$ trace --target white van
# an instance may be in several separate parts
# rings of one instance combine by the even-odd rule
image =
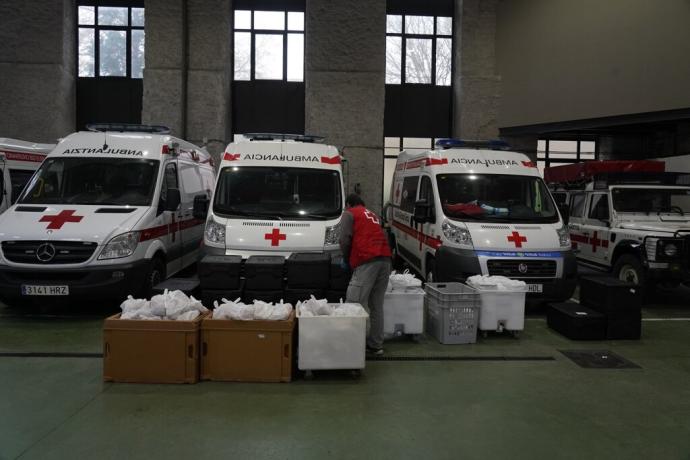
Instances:
[[[501,275],[526,281],[532,294],[543,299],[569,299],[575,287],[577,266],[562,213],[567,221],[567,209],[559,211],[533,162],[523,154],[489,148],[497,144],[444,139],[437,142],[437,149],[420,153],[400,152],[396,166],[386,216],[391,228],[391,245],[396,257],[405,261],[429,280],[444,281],[461,281],[475,274]]]
[[[8,138],[0,138],[0,214],[8,208],[14,203],[35,171],[37,170],[47,155],[55,146],[55,144],[44,144],[34,143]]]
[[[64,296],[93,299],[120,299],[128,295],[147,295],[155,283],[197,261],[203,232],[203,221],[192,217],[193,199],[198,196],[210,197],[213,186],[214,174],[209,155],[199,147],[166,134],[168,128],[133,125],[91,125],[91,132],[76,132],[62,139],[48,156],[14,205],[0,216],[0,298],[10,303],[33,296]]]
[[[288,256],[293,252],[329,252],[338,250],[339,227],[344,201],[343,197],[342,158],[335,147],[314,142],[317,138],[309,136],[250,134],[226,147],[218,174],[212,203],[198,203],[194,213],[197,218],[207,215],[204,243],[205,253],[216,255],[239,255],[246,258],[252,255],[279,255]]]

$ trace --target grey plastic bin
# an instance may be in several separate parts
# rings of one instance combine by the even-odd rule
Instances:
[[[477,338],[477,327],[479,318],[480,304],[479,293],[473,288],[462,283],[454,282],[447,283],[427,283],[425,287],[426,294],[425,301],[425,308],[427,316],[426,327],[427,332],[443,344],[462,344],[475,343]]]

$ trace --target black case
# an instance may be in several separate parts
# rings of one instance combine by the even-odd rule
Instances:
[[[282,299],[284,299],[284,292],[282,289],[278,290],[254,290],[244,289],[243,302],[247,304],[251,304],[255,300],[273,303],[278,303]]]
[[[200,261],[198,271],[202,289],[215,289],[234,290],[239,289],[240,279],[240,273],[242,265],[242,256],[208,255]]]
[[[581,304],[592,308],[604,314],[608,317],[615,315],[627,315],[635,311],[639,312],[641,308],[643,293],[641,288],[635,285],[615,278],[602,276],[593,276],[580,278],[580,292],[579,299]]]
[[[286,262],[287,282],[287,286],[291,288],[315,288],[324,289],[328,288],[329,282],[329,275],[330,255],[325,253],[292,253],[288,258]]]
[[[312,294],[316,299],[323,299],[325,296],[325,290],[321,289],[305,288],[294,289],[296,288],[286,288],[284,291],[284,299],[286,303],[291,303],[294,307],[298,301],[304,301],[309,300]]]
[[[250,256],[246,261],[244,266],[245,280],[245,290],[264,291],[271,291],[282,290],[283,285],[285,258],[282,256]]]
[[[326,297],[329,303],[339,303],[342,298],[343,302],[345,302],[346,298],[346,294],[347,290],[343,290],[330,290],[326,291]]]
[[[170,278],[161,282],[152,288],[152,295],[163,294],[166,289],[170,291],[175,290],[180,290],[189,296],[193,295],[196,299],[200,296],[201,292],[199,279],[195,277],[191,278]]]
[[[606,317],[601,313],[576,303],[572,302],[566,302],[562,303],[552,303],[547,311],[547,325],[551,328],[568,338],[574,340],[602,340],[606,339],[607,325]]]
[[[213,309],[214,307],[213,301],[218,301],[219,305],[224,298],[230,301],[234,301],[238,298],[242,298],[242,289],[230,290],[212,290],[204,289],[202,292],[202,298],[201,296],[202,303],[206,308]]]
[[[619,316],[609,317],[607,320],[606,338],[614,340],[633,340],[640,339],[641,335],[641,314],[633,314],[626,316]]]
[[[348,286],[351,276],[351,271],[345,270],[340,266],[343,260],[343,256],[336,256],[331,258],[330,269],[330,275],[329,290],[346,290]]]

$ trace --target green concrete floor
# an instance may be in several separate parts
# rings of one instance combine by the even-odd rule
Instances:
[[[0,356],[0,459],[67,458],[126,458],[369,459],[433,458],[448,459],[554,458],[593,459],[690,459],[690,320],[689,290],[665,299],[665,306],[645,307],[642,341],[571,342],[548,329],[542,316],[530,316],[520,339],[494,335],[473,345],[443,346],[426,339],[420,344],[397,340],[387,344],[388,356],[460,356],[553,357],[553,361],[370,361],[360,381],[334,373],[288,384],[201,383],[194,385],[142,385],[102,383],[100,358],[37,358]],[[25,314],[0,306],[0,352],[101,352],[102,312],[45,314]],[[642,369],[582,369],[559,353],[563,349],[604,349],[613,351],[640,365]]]

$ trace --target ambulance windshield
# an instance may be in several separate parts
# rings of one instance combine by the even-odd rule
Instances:
[[[690,214],[690,189],[654,188],[630,187],[632,188],[612,188],[612,200],[614,209],[619,212],[655,214],[668,213],[683,215]]]
[[[340,175],[338,171],[302,168],[266,167],[226,167],[220,172],[214,204],[214,213],[224,216],[271,219],[294,219],[327,220],[339,217],[342,212],[342,204]]]
[[[493,222],[543,223],[556,223],[559,219],[555,205],[546,186],[540,178],[531,176],[484,174],[442,174],[437,176],[439,194],[444,213],[448,217],[469,220]]]
[[[146,206],[151,204],[156,183],[159,162],[154,160],[84,157],[82,158],[49,158],[41,166],[38,172],[32,179],[18,201],[23,204],[61,204]]]

